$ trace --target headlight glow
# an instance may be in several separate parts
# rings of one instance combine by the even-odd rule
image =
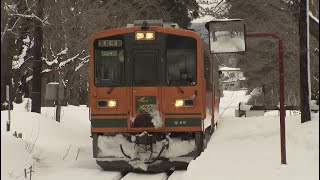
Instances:
[[[135,40],[155,40],[155,32],[153,31],[139,31],[135,32]]]
[[[146,39],[149,40],[154,40],[155,39],[154,32],[146,32]]]
[[[175,106],[177,107],[181,107],[184,106],[184,100],[180,99],[177,99],[175,102]]]
[[[108,103],[108,107],[110,108],[114,108],[118,105],[117,104],[116,100],[109,100]]]
[[[144,33],[142,32],[136,32],[135,37],[136,40],[143,40],[145,37]]]

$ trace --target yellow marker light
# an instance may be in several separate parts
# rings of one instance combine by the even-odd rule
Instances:
[[[114,100],[109,100],[108,103],[108,107],[111,108],[115,108],[117,106],[117,102]]]
[[[155,38],[155,36],[154,32],[146,32],[146,40],[154,40]]]
[[[175,102],[175,106],[177,107],[181,107],[184,106],[184,100],[180,99],[177,99]]]
[[[145,37],[144,33],[142,32],[136,32],[135,37],[136,40],[143,40]]]

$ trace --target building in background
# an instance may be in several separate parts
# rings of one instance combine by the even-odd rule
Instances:
[[[219,67],[219,71],[221,71],[221,77],[222,89],[225,90],[230,90],[232,91],[242,89],[246,87],[246,79],[243,74],[243,73],[240,68],[224,67]]]

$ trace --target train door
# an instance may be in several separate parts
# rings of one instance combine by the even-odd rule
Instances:
[[[132,95],[131,97],[132,107],[131,111],[132,115],[131,119],[133,122],[130,127],[131,129],[144,128],[152,128],[156,127],[159,128],[163,127],[159,107],[160,95],[159,84],[160,80],[159,65],[159,52],[155,50],[133,50],[132,57],[132,69],[131,73],[132,85]]]

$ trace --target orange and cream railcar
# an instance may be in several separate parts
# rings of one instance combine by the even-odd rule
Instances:
[[[194,31],[177,28],[177,24],[168,23],[158,20],[139,20],[126,27],[102,31],[95,34],[90,38],[90,77],[89,92],[91,129],[93,140],[93,155],[101,167],[106,170],[158,172],[172,170],[185,169],[190,161],[201,154],[205,145],[207,137],[211,135],[214,128],[219,99],[217,95],[218,85],[217,65],[211,60],[204,62],[204,53],[199,35]]]

